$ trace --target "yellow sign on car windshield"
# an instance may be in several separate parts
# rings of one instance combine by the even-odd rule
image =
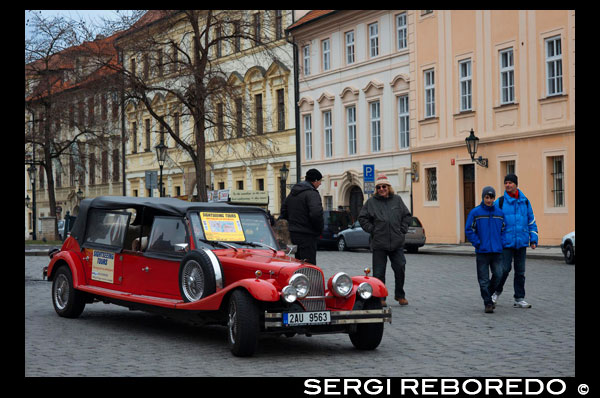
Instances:
[[[220,241],[245,241],[245,237],[238,214],[233,213],[200,212],[200,216],[205,236],[207,240]]]

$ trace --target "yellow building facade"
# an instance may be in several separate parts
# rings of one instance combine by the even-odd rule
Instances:
[[[575,10],[490,10],[418,10],[409,24],[413,25],[413,32],[410,82],[411,114],[415,121],[411,126],[411,151],[414,176],[412,185],[414,213],[424,223],[429,243],[460,243],[465,241],[464,224],[469,210],[481,202],[481,191],[486,185],[494,186],[498,197],[504,193],[503,179],[508,172],[515,173],[519,179],[519,187],[532,204],[538,227],[540,245],[559,245],[563,235],[575,229]],[[487,167],[474,163],[468,153],[465,141],[472,129],[480,141],[476,156],[487,159]]]

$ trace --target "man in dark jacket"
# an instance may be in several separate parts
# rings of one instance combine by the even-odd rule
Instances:
[[[406,260],[404,254],[404,244],[405,238],[411,218],[411,214],[400,196],[394,194],[393,188],[385,175],[379,174],[376,180],[376,193],[363,206],[358,217],[359,222],[364,231],[368,232],[371,236],[373,276],[385,283],[385,275],[387,260],[389,256],[395,277],[395,299],[402,305],[407,305],[404,288]],[[381,304],[386,305],[384,298]]]
[[[468,239],[475,248],[476,254],[477,275],[480,288],[481,296],[484,302],[485,309],[485,313],[493,313],[495,306],[492,299],[492,295],[501,279],[503,274],[502,267],[502,255],[503,249],[502,244],[505,228],[503,212],[498,207],[494,205],[495,193],[494,187],[486,186],[482,192],[482,201],[480,205],[471,210],[467,218],[465,229],[465,234]],[[489,276],[490,270],[492,274],[491,281]]]
[[[305,181],[295,184],[292,188],[290,193],[286,198],[282,206],[279,219],[284,219],[288,221],[288,229],[290,234],[290,238],[293,244],[297,245],[297,249],[295,257],[316,265],[317,237],[322,233],[324,226],[323,210],[321,198],[317,190],[321,183],[322,175],[317,169],[309,169],[306,174]]]

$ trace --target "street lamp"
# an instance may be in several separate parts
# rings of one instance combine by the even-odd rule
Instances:
[[[79,187],[77,192],[76,193],[77,199],[80,201],[84,199],[84,193],[82,192],[80,187]]]
[[[31,200],[28,194],[25,199],[25,205],[28,209],[29,208],[31,203]]]
[[[32,193],[32,211],[33,225],[32,238],[34,241],[37,240],[37,231],[36,208],[36,198],[35,179],[36,169],[33,164],[27,169],[31,185]]]
[[[473,129],[471,129],[470,134],[465,140],[467,146],[468,152],[470,156],[472,161],[483,167],[488,167],[488,159],[481,156],[475,158],[476,153],[478,148],[479,138],[474,135]]]
[[[286,196],[286,183],[289,173],[289,169],[287,168],[285,162],[282,167],[279,171],[280,171],[280,189],[281,201],[280,206],[281,204],[282,206]]]
[[[167,152],[167,148],[168,148],[164,143],[162,139],[159,144],[155,147],[156,152],[160,170],[159,189],[159,196],[163,198],[163,168],[166,158]]]

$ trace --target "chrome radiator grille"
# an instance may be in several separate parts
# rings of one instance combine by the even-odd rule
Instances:
[[[323,274],[317,269],[305,267],[307,268],[301,268],[294,272],[294,274],[301,273],[308,277],[309,281],[309,295],[303,299],[298,301],[304,306],[307,311],[321,311],[326,309],[325,301],[324,282]]]

